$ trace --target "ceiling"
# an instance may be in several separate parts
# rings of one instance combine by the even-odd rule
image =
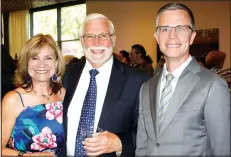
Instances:
[[[35,8],[46,6],[52,5],[60,3],[71,2],[76,1],[78,0],[1,0],[1,12],[10,12],[19,10]]]

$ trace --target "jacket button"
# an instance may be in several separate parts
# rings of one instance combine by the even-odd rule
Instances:
[[[159,147],[161,145],[158,143],[156,143],[156,146]]]

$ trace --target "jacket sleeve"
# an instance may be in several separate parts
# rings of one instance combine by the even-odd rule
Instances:
[[[145,94],[144,87],[144,86],[148,84],[143,84],[140,91],[140,101],[139,110],[138,127],[136,139],[136,148],[135,155],[138,156],[146,156],[147,144],[148,143],[147,140],[147,135],[144,122],[143,105],[142,101],[143,97],[144,92]]]
[[[212,147],[212,152],[214,156],[230,156],[230,94],[228,90],[227,84],[224,80],[219,78],[214,81],[211,86],[209,91],[204,110],[204,114],[206,126],[209,138],[211,149]]]

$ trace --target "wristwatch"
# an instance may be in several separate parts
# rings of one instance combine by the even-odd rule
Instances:
[[[19,150],[18,156],[20,157],[24,155],[24,152],[20,152]]]

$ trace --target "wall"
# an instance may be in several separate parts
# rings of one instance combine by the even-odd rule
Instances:
[[[151,1],[111,1],[101,1],[95,0],[93,1],[87,1],[87,14],[95,12],[101,13],[109,17],[110,20],[114,23],[116,31],[117,38],[115,47],[114,51],[117,52],[122,49],[129,50],[132,45],[138,43],[142,45],[146,48],[147,52],[152,58],[154,62],[153,67],[156,63],[156,42],[152,34],[155,32],[155,17],[159,8],[168,2],[160,1],[155,2]],[[193,11],[196,25],[196,29],[219,28],[219,44],[220,50],[226,52],[227,56],[225,63],[224,68],[230,67],[230,1],[210,1],[181,1],[186,5]]]

